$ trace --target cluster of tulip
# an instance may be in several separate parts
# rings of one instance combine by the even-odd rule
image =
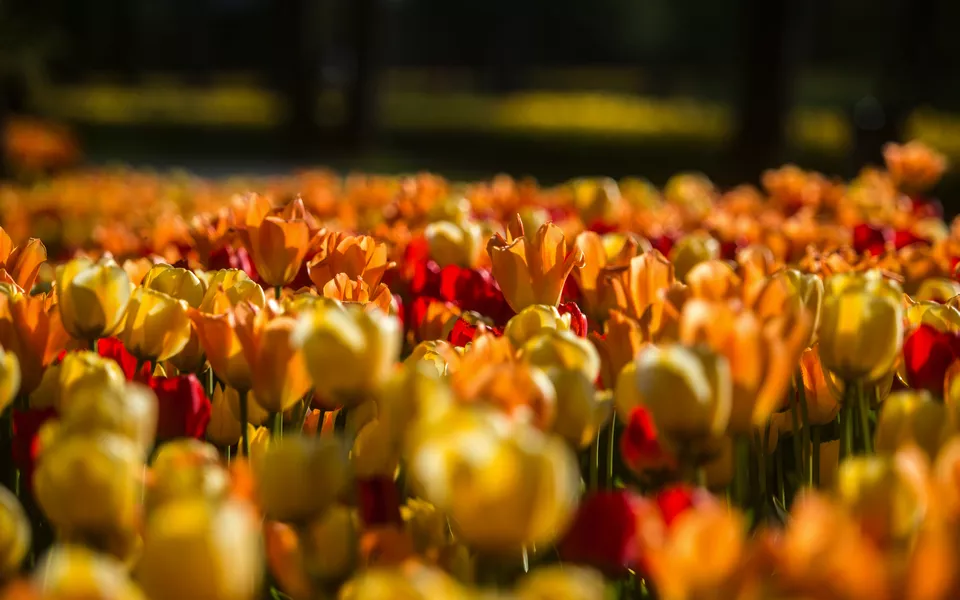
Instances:
[[[642,180],[581,179],[548,189],[502,176],[486,183],[456,184],[432,176],[339,178],[315,171],[284,179],[219,182],[126,173],[69,174],[34,187],[0,187],[0,402],[5,462],[0,503],[0,597],[8,600],[340,598],[439,598],[747,600],[782,598],[947,600],[960,592],[960,221],[946,225],[938,202],[923,195],[944,172],[944,159],[922,144],[888,145],[885,169],[867,169],[848,183],[789,166],[763,174],[763,191],[748,185],[721,192],[701,175],[678,174],[661,190]]]

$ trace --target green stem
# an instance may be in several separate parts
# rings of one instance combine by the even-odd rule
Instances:
[[[589,467],[589,490],[594,491],[598,489],[599,485],[599,473],[600,451],[600,432],[598,432],[595,440],[592,446]]]
[[[226,459],[228,466],[231,462],[232,458],[232,451],[230,446],[227,446],[226,451]]]
[[[863,449],[866,454],[873,454],[873,440],[869,421],[870,413],[870,409],[862,383],[858,382],[856,388],[858,403],[857,407],[860,421],[860,428],[862,436]]]
[[[616,413],[614,412],[611,417],[609,425],[608,450],[606,470],[606,488],[610,490],[614,489],[614,465],[616,442],[615,444],[616,428]]]
[[[814,486],[819,487],[820,483],[820,440],[821,434],[819,426],[812,428],[812,470],[811,478]]]
[[[802,371],[799,371],[797,376],[798,382],[798,392],[801,415],[802,446],[805,463],[807,466],[807,474],[811,472],[810,464],[812,463],[810,445],[811,425],[809,415],[808,405],[802,375]],[[808,484],[812,482],[808,474]]]
[[[280,286],[276,286],[274,290],[275,290],[275,298],[278,302],[281,298],[282,292],[282,287]]]
[[[214,373],[212,368],[208,368],[206,375],[206,382],[207,392],[208,398],[213,399],[215,392],[215,380]]]
[[[735,460],[732,487],[733,491],[734,501],[737,506],[743,509],[747,509],[748,485],[750,466],[750,440],[748,436],[744,435],[736,435],[734,439],[734,444]]]
[[[854,435],[854,408],[855,400],[854,395],[851,391],[854,384],[848,381],[845,385],[845,392],[840,414],[841,428],[840,460],[853,455]]]
[[[98,340],[99,339],[95,338],[90,341],[90,350],[95,353],[98,353],[98,348],[97,344]]]
[[[765,443],[761,436],[762,435],[759,431],[755,433],[756,453],[756,458],[758,482],[757,490],[758,494],[756,499],[758,503],[758,509],[763,506],[766,500],[766,474],[767,476]]]
[[[248,422],[248,390],[243,390],[239,392],[239,402],[241,433],[241,447],[245,458],[249,461],[249,445]]]
[[[779,446],[775,452],[777,487],[779,496],[784,509],[787,506],[786,501],[785,478],[784,470],[783,447]]]
[[[283,435],[283,413],[279,411],[273,414],[273,437],[278,440],[282,439]]]
[[[799,403],[797,397],[800,393],[798,389],[793,391],[790,396],[791,404],[792,434],[795,464],[796,469],[798,474],[803,472],[805,453],[802,447],[801,432],[799,409]],[[802,389],[803,384],[801,380],[797,382],[797,388]]]

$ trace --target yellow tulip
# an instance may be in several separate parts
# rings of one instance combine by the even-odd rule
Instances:
[[[416,440],[418,427],[426,427],[437,421],[448,410],[454,405],[454,396],[448,380],[425,365],[413,363],[405,365],[386,380],[377,395],[376,400],[379,421],[387,425],[390,437],[412,442]]]
[[[120,366],[114,360],[106,359],[91,351],[69,352],[58,367],[52,367],[47,370],[57,376],[56,381],[51,380],[49,393],[39,394],[44,386],[42,382],[37,391],[39,397],[51,403],[34,407],[52,406],[62,411],[74,396],[86,392],[92,394],[104,394],[108,390],[122,392],[126,384],[126,378]]]
[[[338,581],[350,574],[356,565],[359,552],[359,535],[361,525],[353,511],[343,505],[335,504],[312,520],[304,527],[301,539],[304,568],[310,577],[323,581]]]
[[[43,449],[34,476],[35,495],[38,503],[53,526],[65,533],[83,535],[99,535],[128,530],[136,526],[139,516],[143,485],[143,450],[126,437],[101,432],[93,435],[69,436],[60,437],[49,447]]]
[[[824,367],[845,381],[875,382],[892,369],[900,353],[903,337],[902,294],[894,284],[872,275],[864,276],[836,275],[827,280],[820,325],[820,354]]]
[[[187,312],[188,304],[164,293],[140,286],[131,293],[123,328],[117,336],[128,350],[140,360],[157,362],[166,360],[180,352],[189,342],[191,334],[191,325]]]
[[[245,228],[240,231],[249,250],[258,273],[263,281],[269,286],[282,287],[292,282],[299,270],[309,248],[310,229],[305,219],[305,209],[302,200],[298,198],[288,205],[281,214],[274,214],[267,200],[259,196],[253,196],[246,215]]]
[[[323,513],[345,490],[350,477],[346,460],[346,453],[338,440],[314,437],[289,436],[271,443],[260,458],[252,462],[257,482],[257,493],[263,510],[271,519],[294,523],[303,523]]]
[[[112,335],[122,326],[124,316],[131,293],[131,285],[126,272],[110,259],[102,259],[98,262],[83,258],[77,258],[57,268],[56,287],[62,323],[67,332],[74,338],[90,341]]]
[[[216,506],[201,500],[182,500],[165,505],[151,516],[147,525],[143,551],[136,570],[137,579],[150,598],[202,598],[206,600],[254,600],[261,591],[263,552],[258,520],[248,506],[236,501],[229,501]]]
[[[565,281],[573,270],[584,265],[584,255],[576,243],[568,244],[562,231],[552,223],[543,224],[533,235],[525,236],[523,225],[518,218],[508,226],[508,234],[506,239],[498,233],[488,241],[487,250],[492,262],[492,272],[500,287],[509,306],[516,312],[535,304],[558,305]]]
[[[465,408],[449,412],[422,435],[407,462],[412,480],[427,500],[448,515],[457,538],[481,551],[496,553],[517,553],[523,546],[551,544],[562,532],[572,517],[579,493],[580,479],[574,454],[561,440],[550,437],[520,422],[510,426],[499,415],[481,410]]]
[[[184,301],[193,308],[199,308],[206,291],[203,283],[194,272],[186,269],[174,267],[167,264],[159,264],[152,267],[145,275],[140,285],[145,288],[155,290]]]
[[[720,258],[720,244],[717,240],[706,234],[697,233],[688,235],[678,240],[671,250],[669,257],[675,271],[677,279],[683,282],[687,282],[687,276],[696,265],[702,262]]]
[[[12,574],[16,573],[30,548],[31,540],[31,531],[30,524],[25,513],[16,496],[6,488],[0,486],[0,578],[7,580]]]
[[[598,572],[588,568],[570,565],[541,567],[524,576],[517,585],[515,592],[518,600],[603,600],[606,596],[606,584],[602,575]]]
[[[5,410],[13,400],[20,389],[21,378],[20,365],[16,355],[6,351],[0,346],[0,411]]]
[[[265,305],[266,299],[262,288],[248,277],[245,272],[237,269],[226,269],[206,274],[206,291],[198,309],[201,312],[213,314],[221,314],[244,302],[249,302],[261,308]]]
[[[264,309],[257,311],[253,305],[248,303],[242,304],[234,310],[235,322],[234,331],[250,369],[252,391],[261,407],[271,412],[282,412],[288,410],[302,398],[312,386],[300,348],[295,347],[292,340],[297,321],[291,317],[280,315],[276,305],[271,302]]]
[[[354,306],[347,306],[342,309],[319,309],[301,316],[293,338],[293,344],[302,348],[307,367],[317,392],[346,404],[356,404],[381,384],[394,368],[398,360],[402,343],[402,332],[398,320],[377,310],[367,310]]]
[[[146,497],[146,506],[150,513],[162,506],[182,500],[200,499],[214,503],[218,503],[226,498],[229,492],[230,476],[221,463],[217,449],[211,445],[192,438],[182,438],[165,443],[161,446],[154,459],[150,471],[149,485]]]
[[[812,274],[805,274],[793,269],[785,269],[773,276],[772,280],[778,280],[786,283],[788,288],[797,296],[811,318],[811,337],[806,346],[809,347],[816,343],[819,327],[824,294],[824,284],[820,277]],[[762,308],[758,307],[757,312],[764,314]]]
[[[381,568],[365,569],[343,585],[338,600],[376,600],[384,598],[392,598],[398,600],[428,600],[441,597],[446,600],[466,600],[475,598],[475,593],[466,589],[458,580],[438,567],[427,566],[411,563],[400,570]]]
[[[458,222],[439,221],[428,224],[424,230],[424,235],[429,246],[430,256],[439,266],[456,265],[463,267],[472,267],[477,264],[483,251],[483,234],[482,229],[478,224],[468,220],[462,220]]]
[[[256,427],[248,422],[247,428],[249,443],[249,462],[253,464],[257,464],[270,447],[273,437],[269,429],[262,426]],[[238,451],[243,455],[243,449],[241,445]]]
[[[586,447],[595,439],[600,428],[607,420],[612,412],[609,400],[605,400],[595,391],[594,382],[578,369],[555,368],[546,369],[547,375],[552,383],[556,394],[556,416],[551,430],[579,449]]]
[[[677,450],[698,452],[705,444],[715,442],[726,429],[731,414],[732,402],[732,388],[730,366],[726,358],[700,346],[692,347],[672,345],[662,347],[648,346],[636,357],[634,369],[624,369],[617,386],[615,396],[618,415],[626,421],[632,409],[639,403],[647,407],[652,415],[658,432]]]
[[[147,600],[147,597],[129,577],[127,568],[119,561],[105,554],[96,552],[79,545],[54,545],[38,564],[33,576],[35,586],[44,599],[67,600],[87,600],[93,598],[116,600]]]
[[[465,403],[479,403],[496,407],[505,415],[513,419],[531,423],[542,430],[549,430],[553,425],[556,414],[556,393],[550,380],[541,368],[530,364],[519,362],[484,365],[475,370],[466,370],[459,373],[454,385],[458,397]]]
[[[459,367],[462,349],[458,349],[448,342],[442,340],[422,341],[414,347],[410,354],[404,361],[404,366],[420,363],[432,366],[436,371],[438,375],[445,375],[455,373]]]
[[[523,309],[509,320],[504,330],[504,335],[518,348],[543,330],[555,330],[566,331],[570,329],[570,322],[571,318],[569,314],[561,315],[554,306],[546,305],[532,305]]]
[[[927,390],[911,391],[894,392],[884,401],[879,415],[875,437],[875,448],[878,453],[893,454],[902,447],[909,445],[915,445],[925,451],[929,459],[933,460],[950,433],[950,424],[944,404],[935,400]]]
[[[571,331],[548,330],[548,329],[535,336],[525,343],[521,350],[521,355],[525,361],[532,365],[545,369],[552,367],[579,369],[592,381],[596,380],[600,373],[601,364],[599,355],[595,347],[587,340],[578,336]]]
[[[923,520],[931,500],[926,479],[927,475],[923,457],[902,451],[892,456],[858,456],[846,459],[840,466],[835,489],[838,498],[860,522],[865,533],[882,547],[894,542],[907,542],[915,535]]]
[[[135,443],[144,459],[154,446],[157,426],[157,397],[149,387],[134,382],[119,386],[82,386],[71,393],[68,401],[62,403],[60,414],[60,430],[62,435],[96,435],[100,433],[107,432],[122,436]]]
[[[923,279],[916,293],[914,294],[913,299],[917,301],[929,301],[943,303],[960,294],[960,282],[947,278],[938,277]]]

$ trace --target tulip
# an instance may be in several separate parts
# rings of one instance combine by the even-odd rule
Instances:
[[[364,310],[358,307],[347,306],[342,309],[321,309],[302,315],[292,338],[293,346],[301,348],[316,391],[325,396],[340,399],[350,404],[355,404],[384,381],[398,360],[402,342],[402,333],[398,320],[377,310]]]
[[[585,231],[576,237],[576,245],[584,252],[584,263],[582,267],[573,271],[573,275],[583,299],[584,309],[593,317],[601,317],[603,304],[607,292],[605,278],[609,270],[624,267],[629,264],[631,259],[641,252],[640,243],[635,237],[626,237],[617,252],[612,253],[608,252],[606,239],[591,231]]]
[[[72,392],[69,401],[62,403],[60,431],[61,435],[96,435],[100,433],[107,432],[122,436],[135,443],[145,460],[153,447],[157,431],[158,399],[151,389],[144,385],[133,383],[127,383],[120,386],[83,386]]]
[[[594,492],[586,496],[581,503],[570,527],[558,546],[558,553],[565,563],[584,564],[596,567],[613,577],[621,576],[629,569],[636,569],[638,565],[640,546],[637,539],[637,530],[643,523],[642,513],[657,510],[653,502],[624,490]]]
[[[244,223],[245,227],[241,233],[253,259],[254,264],[262,280],[268,285],[278,288],[283,287],[293,281],[297,274],[309,248],[310,229],[305,219],[305,210],[302,200],[298,198],[291,203],[279,214],[273,214],[269,202],[261,196],[253,196],[250,200]]]
[[[196,274],[189,270],[175,267],[165,264],[159,264],[152,267],[144,276],[141,285],[145,288],[157,291],[186,302],[190,307],[199,308],[206,291],[203,284]]]
[[[516,348],[520,348],[526,342],[542,331],[547,330],[555,330],[566,331],[570,329],[571,315],[561,315],[556,307],[547,305],[530,305],[509,320],[503,332]]]
[[[16,355],[21,367],[21,393],[28,394],[37,388],[44,370],[66,346],[70,338],[64,329],[52,294],[34,295],[21,294],[9,287],[9,296],[0,286],[0,345],[8,352]]]
[[[211,367],[219,379],[243,394],[252,388],[252,370],[236,332],[237,323],[235,313],[231,311],[221,314],[210,314],[190,308],[188,314],[195,327],[200,344],[206,354]]]
[[[294,436],[272,442],[260,458],[252,462],[257,482],[257,492],[260,504],[269,518],[292,523],[305,523],[323,513],[345,490],[350,477],[341,443],[335,439],[309,438]]]
[[[247,423],[256,426],[262,425],[270,415],[269,411],[263,408],[253,393],[248,393]],[[238,420],[240,419],[240,393],[235,389],[229,386],[225,389],[224,393],[228,406],[234,417]]]
[[[492,262],[492,271],[510,307],[517,312],[532,304],[558,305],[565,281],[573,270],[584,266],[584,254],[575,243],[569,245],[560,229],[551,223],[542,225],[531,238],[525,237],[523,224],[516,218],[508,228],[507,239],[498,233],[488,241],[487,250]]]
[[[108,598],[112,600],[146,600],[147,596],[141,590],[129,577],[127,568],[118,560],[105,554],[96,552],[79,545],[58,545],[51,547],[37,565],[33,578],[34,586],[43,598],[62,600],[84,600],[92,598]]]
[[[424,230],[424,235],[429,246],[430,256],[439,266],[456,265],[462,267],[474,267],[478,263],[483,251],[482,228],[476,223],[465,219],[458,222],[439,221],[428,224]]]
[[[62,410],[74,396],[86,392],[96,395],[105,393],[109,390],[122,391],[126,384],[126,378],[118,363],[88,351],[67,353],[61,364],[47,369],[48,378],[45,373],[44,381],[50,380],[50,389],[46,391],[43,381],[35,392],[37,402],[31,401],[34,408],[43,408],[49,406]]]
[[[221,448],[233,446],[239,442],[242,432],[242,426],[238,418],[231,409],[224,388],[216,385],[211,404],[211,417],[206,429],[206,439]]]
[[[811,338],[805,347],[809,347],[816,343],[824,292],[823,281],[818,277],[811,274],[803,274],[793,269],[784,269],[765,281],[766,285],[758,289],[757,298],[753,304],[755,311],[763,317],[771,317],[796,308],[795,300],[799,300],[799,305],[803,307],[811,319]]]
[[[600,574],[590,569],[557,565],[540,567],[523,577],[516,587],[516,597],[520,600],[543,600],[547,599],[564,600],[601,600],[606,597],[605,581]]]
[[[242,304],[235,309],[235,334],[241,346],[246,362],[249,366],[252,385],[251,389],[260,405],[266,410],[279,413],[288,410],[302,398],[311,387],[306,365],[299,349],[293,345],[293,334],[297,326],[297,321],[291,317],[279,315],[276,305],[269,305],[258,312],[252,304]]]
[[[553,385],[556,396],[556,415],[551,429],[570,443],[576,448],[581,449],[586,447],[597,437],[600,427],[610,418],[611,408],[609,400],[604,400],[596,393],[593,383],[581,370],[575,369],[549,368],[546,373]]]
[[[960,294],[960,282],[951,279],[943,278],[928,278],[922,280],[917,291],[912,297],[919,302],[932,301],[930,302],[944,303]]]
[[[878,453],[892,454],[902,447],[909,445],[915,445],[925,451],[931,460],[936,457],[938,450],[950,433],[950,424],[943,404],[936,401],[929,392],[900,391],[892,393],[885,401],[880,412],[875,433],[875,448]]]
[[[625,428],[620,439],[620,449],[625,465],[634,472],[640,474],[650,471],[674,471],[677,467],[675,457],[664,447],[650,413],[643,405],[637,405],[631,411]]]
[[[632,318],[645,321],[652,332],[659,331],[664,313],[664,300],[662,295],[675,281],[674,266],[657,251],[652,251],[633,258],[629,262],[627,266],[607,270],[609,290],[603,305],[608,309],[617,309]]]
[[[52,446],[43,450],[34,477],[34,488],[37,501],[52,525],[65,533],[83,535],[99,535],[130,530],[136,526],[139,516],[143,482],[143,450],[129,439],[115,434],[99,433],[95,435],[68,436],[56,440]]]
[[[322,514],[313,519],[305,526],[301,537],[304,567],[310,576],[321,581],[338,581],[349,575],[356,565],[358,553],[359,524],[351,510],[341,505],[333,505]]]
[[[74,338],[89,341],[113,335],[120,329],[131,293],[131,286],[127,273],[108,258],[95,263],[87,258],[78,258],[58,267],[56,282],[59,309],[64,328]]]
[[[811,425],[825,425],[834,421],[839,413],[840,409],[840,398],[826,379],[819,356],[819,349],[815,347],[804,351],[800,360],[800,365],[805,397],[807,405],[807,423]]]
[[[692,267],[686,275],[686,282],[693,297],[713,301],[721,301],[737,297],[741,294],[742,281],[730,265],[723,261],[715,259],[701,262]]]
[[[128,259],[124,260],[121,266],[128,276],[132,284],[136,286],[141,285],[148,272],[155,266],[154,261],[146,257],[142,257],[137,259]]]
[[[31,533],[30,524],[25,513],[16,496],[5,488],[0,487],[0,577],[6,580],[17,571],[30,548],[31,540]]]
[[[161,446],[153,461],[146,498],[146,505],[148,512],[152,513],[162,506],[180,501],[198,499],[217,504],[227,499],[230,489],[230,475],[222,465],[216,448],[208,444],[192,438],[184,438],[169,441]]]
[[[376,403],[378,414],[378,420],[388,426],[389,437],[401,439],[401,443],[416,443],[418,428],[426,427],[440,419],[454,404],[454,397],[449,381],[426,366],[414,363],[405,365],[388,379],[377,393]]]
[[[191,334],[190,320],[187,313],[188,306],[186,302],[163,293],[145,287],[135,288],[130,298],[123,327],[117,336],[128,350],[141,361],[157,362],[166,360],[180,352],[189,342]]]
[[[410,599],[442,598],[452,600],[467,600],[474,597],[456,578],[438,567],[427,566],[418,564],[408,564],[403,571],[383,568],[374,568],[363,570],[352,579],[342,585],[339,600],[374,600],[388,597]]]
[[[346,274],[349,279],[355,280],[361,277],[371,288],[376,289],[386,271],[397,264],[388,259],[387,247],[370,236],[349,236],[337,233],[330,233],[322,240],[320,252],[307,265],[311,280],[318,289],[323,289],[325,285],[340,273]]]
[[[920,193],[938,182],[947,166],[946,158],[940,153],[920,141],[912,141],[905,144],[887,143],[883,149],[884,159],[888,170],[895,183],[903,189]]]
[[[549,430],[555,421],[557,396],[554,387],[549,378],[541,369],[522,363],[489,364],[475,371],[464,371],[456,382],[456,389],[460,398],[467,402],[483,402],[499,408],[503,413],[519,420],[529,422],[541,429]]]
[[[460,409],[449,413],[423,434],[408,460],[410,475],[425,499],[447,514],[457,537],[478,550],[495,554],[517,552],[524,546],[549,544],[558,537],[572,518],[579,492],[579,475],[573,452],[559,440],[545,436],[537,430],[519,423],[512,427],[502,427],[495,415],[469,409]],[[490,514],[496,514],[498,519],[490,519]]]
[[[922,458],[905,451],[890,457],[868,456],[848,458],[841,464],[835,489],[839,499],[861,523],[864,533],[882,547],[895,542],[906,542],[913,538],[921,524],[931,500],[925,479],[926,475],[922,466]]]
[[[47,251],[41,240],[36,238],[30,238],[25,245],[14,247],[12,240],[3,228],[0,228],[0,274],[0,281],[8,281],[15,284],[27,294],[33,289],[41,264],[47,260]]]
[[[413,302],[404,318],[408,331],[407,336],[411,343],[422,341],[445,340],[461,312],[460,308],[451,303],[424,297],[419,297]]]
[[[437,340],[422,342],[415,346],[408,357],[404,361],[404,365],[413,365],[417,363],[432,366],[438,375],[445,375],[454,373],[459,369],[460,355],[455,347],[448,342]]]
[[[900,352],[903,336],[902,302],[900,293],[894,284],[884,282],[874,277],[858,277],[839,275],[830,278],[826,284],[826,292],[822,308],[820,330],[820,354],[824,367],[846,381],[875,382],[891,370]]]
[[[346,274],[340,273],[323,286],[322,293],[324,297],[345,303],[355,303],[364,306],[376,306],[387,315],[393,312],[393,297],[388,287],[381,283],[375,288],[371,288],[361,277],[356,280],[349,279]]]
[[[206,291],[198,309],[201,312],[213,314],[221,314],[245,301],[262,308],[265,303],[265,296],[261,287],[249,278],[247,274],[237,269],[225,269],[207,274]]]
[[[252,600],[258,597],[262,576],[262,545],[259,534],[259,523],[252,511],[242,503],[234,501],[217,506],[198,500],[184,500],[166,505],[153,514],[147,524],[144,547],[137,568],[137,578],[150,598],[203,598],[207,600]]]
[[[20,364],[16,355],[6,351],[0,346],[0,411],[5,410],[10,404],[16,396],[20,389],[21,379]]]
[[[555,366],[565,368],[581,370],[591,382],[596,380],[600,373],[600,358],[595,347],[588,341],[569,331],[561,331],[548,329],[535,336],[524,344],[521,350],[521,355],[525,361],[532,365],[545,369]]]
[[[159,399],[159,407],[157,425],[157,437],[162,440],[182,437],[203,438],[211,416],[211,403],[198,379],[193,375],[182,375],[177,377],[159,377],[150,379],[150,386]]]
[[[718,241],[706,234],[691,234],[680,239],[671,250],[669,258],[675,270],[677,279],[683,282],[687,282],[687,275],[697,264],[706,261],[720,258],[720,245]]]
[[[613,389],[619,374],[625,365],[631,362],[642,347],[645,341],[649,341],[649,332],[644,330],[640,323],[621,312],[615,310],[610,312],[610,316],[604,324],[604,332],[603,337],[592,332],[590,340],[596,348],[601,360],[601,378],[603,385],[606,389]]]
[[[704,348],[674,345],[664,347],[648,346],[636,357],[634,369],[625,368],[618,381],[615,396],[617,414],[627,421],[634,407],[642,404],[650,411],[657,429],[672,452],[696,452],[717,439],[726,429],[731,413],[731,376],[729,363],[725,357],[715,354]]]

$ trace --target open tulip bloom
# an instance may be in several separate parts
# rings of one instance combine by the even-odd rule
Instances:
[[[340,177],[318,170],[280,178],[213,181],[121,171],[65,175],[34,186],[4,185],[0,219],[0,438],[8,455],[0,479],[0,598],[195,598],[205,600],[439,598],[757,600],[780,598],[951,600],[960,597],[960,222],[947,222],[931,193],[947,166],[943,156],[919,142],[884,147],[885,168],[868,168],[848,182],[790,165],[761,174],[762,187],[719,188],[702,174],[677,174],[661,190],[643,179],[584,178],[549,187],[507,177],[459,185],[434,175]]]

